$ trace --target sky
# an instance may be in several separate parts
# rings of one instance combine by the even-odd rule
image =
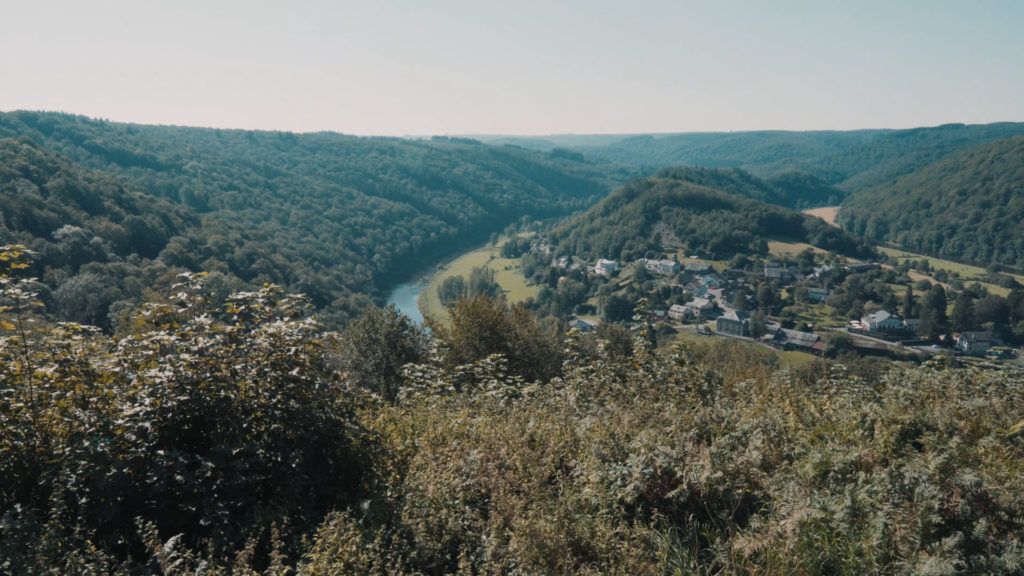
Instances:
[[[748,0],[426,0],[34,0],[5,3],[0,41],[0,111],[25,110],[60,111],[123,122],[305,132],[330,131],[363,135],[505,134],[521,135],[887,128],[1024,120],[1024,0],[860,0],[852,1]]]

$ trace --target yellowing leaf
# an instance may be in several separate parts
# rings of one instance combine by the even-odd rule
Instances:
[[[9,330],[13,331],[16,328],[14,324],[8,321],[2,320],[0,320],[0,327],[1,327],[5,330]]]

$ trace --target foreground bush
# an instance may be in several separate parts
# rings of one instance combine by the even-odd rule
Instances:
[[[298,542],[288,541],[286,529],[299,533],[313,529],[330,510],[348,505],[360,489],[362,470],[357,454],[360,433],[352,416],[352,402],[324,364],[326,342],[315,323],[301,317],[303,302],[278,294],[274,288],[234,295],[225,312],[210,309],[201,297],[195,277],[186,277],[171,303],[148,306],[138,313],[136,333],[115,342],[79,325],[47,325],[18,302],[19,290],[30,307],[29,282],[8,283],[5,292],[11,317],[0,350],[0,535],[0,573],[73,572],[77,563],[98,558],[108,565],[152,565],[153,541],[173,539],[174,546],[219,558],[251,545],[265,548],[275,526],[282,549],[297,550]]]
[[[323,526],[306,559],[308,573],[657,574],[868,574],[1017,573],[1024,569],[1021,536],[1024,507],[1023,439],[1024,392],[1016,375],[899,366],[868,382],[835,363],[812,379],[783,372],[741,380],[744,370],[717,371],[679,350],[661,359],[642,354],[625,365],[606,359],[570,367],[563,378],[531,387],[506,376],[500,357],[455,372],[416,367],[409,373],[414,385],[401,404],[373,411],[368,422],[384,443],[378,471],[386,481],[362,510],[336,516]]]
[[[324,362],[338,350],[303,313],[303,301],[267,289],[235,295],[225,308],[204,302],[197,277],[185,277],[171,302],[141,309],[132,332],[116,342],[78,325],[48,326],[36,313],[30,282],[4,277],[0,382],[0,573],[23,574],[1008,574],[1023,572],[1024,476],[1024,390],[1019,373],[943,369],[930,365],[859,366],[820,362],[800,371],[777,371],[769,358],[732,346],[652,352],[640,345],[632,355],[579,347],[570,339],[561,376],[527,383],[501,354],[457,366],[441,358],[407,366],[398,395],[361,396]]]

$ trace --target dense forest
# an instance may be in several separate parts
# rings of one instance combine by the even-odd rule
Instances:
[[[547,150],[556,147],[572,148],[594,158],[603,158],[627,165],[648,167],[652,170],[681,165],[720,168],[739,167],[764,177],[796,172],[813,176],[852,194],[912,172],[957,151],[982,143],[1024,134],[1024,123],[996,123],[984,125],[951,124],[942,126],[896,130],[812,131],[803,132],[769,131],[619,136],[555,136],[529,139],[503,138],[499,142],[519,143]]]
[[[853,238],[820,220],[764,201],[780,201],[779,191],[764,181],[738,170],[687,169],[667,169],[651,177],[632,181],[583,214],[573,218],[553,231],[552,236],[561,254],[570,254],[593,260],[600,258],[631,260],[664,251],[666,246],[677,245],[689,253],[712,259],[727,259],[738,253],[762,254],[767,252],[766,238],[780,238],[809,243],[827,250],[853,255],[866,250]]]
[[[878,241],[892,242],[910,250],[987,266],[995,264],[1024,269],[1024,137],[1016,137],[968,149],[904,176],[891,183],[859,192],[843,204],[838,219],[845,229]]]
[[[2,251],[0,390],[0,572],[15,574],[584,574],[714,574],[1016,573],[1022,566],[1024,415],[1019,378],[1009,373],[951,369],[941,360],[917,367],[848,357],[779,372],[774,354],[732,343],[651,351],[643,334],[624,346],[595,345],[579,334],[554,336],[521,310],[484,296],[454,304],[454,323],[431,337],[392,310],[367,309],[339,338],[319,332],[307,301],[272,286],[211,300],[202,274],[184,274],[165,297],[137,309],[130,334],[117,339],[77,324],[50,324],[25,273],[35,255],[10,245]]]
[[[438,138],[427,141],[350,137],[337,134],[291,134],[118,124],[61,114],[14,112],[0,115],[0,135],[13,138],[3,144],[1,242],[20,242],[42,255],[35,265],[52,293],[66,285],[91,285],[102,294],[86,318],[67,316],[109,328],[108,311],[120,301],[135,301],[168,270],[217,273],[229,288],[275,283],[308,295],[332,325],[341,324],[389,286],[437,259],[481,240],[521,218],[548,219],[590,206],[631,174],[610,165],[589,163],[578,153],[541,153],[514,147],[490,147],[471,140]]]
[[[596,291],[603,324],[587,334],[565,323],[589,296],[582,270],[562,279],[525,234],[502,247],[545,278],[550,318],[537,318],[537,301],[511,306],[497,294],[493,271],[477,268],[462,285],[445,286],[449,321],[416,325],[393,307],[377,308],[383,289],[421,266],[519,223],[577,213],[548,233],[559,255],[628,260],[676,251],[755,266],[771,238],[805,242],[839,254],[869,256],[872,249],[849,233],[792,209],[843,200],[847,229],[929,251],[1019,266],[1021,137],[970,147],[1024,130],[1017,124],[892,131],[565,138],[506,147],[457,138],[417,140],[129,125],[62,114],[0,113],[0,574],[235,575],[338,574],[1001,574],[1024,573],[1024,399],[1019,368],[958,368],[951,353],[915,364],[850,356],[829,337],[825,355],[785,369],[771,349],[703,337],[662,348],[645,308],[689,298],[678,287],[660,286],[652,300]],[[1024,333],[1024,293],[1015,284],[1005,298],[964,284],[958,294],[926,279],[912,285],[907,262],[862,274],[837,273],[814,282],[834,291],[823,304],[856,318],[871,304],[920,317],[927,339],[952,330],[991,330],[1011,342]],[[809,284],[797,284],[784,299],[763,281],[748,296],[758,315],[807,298]],[[819,263],[810,249],[782,260],[804,275]],[[664,160],[696,165],[637,177]]]

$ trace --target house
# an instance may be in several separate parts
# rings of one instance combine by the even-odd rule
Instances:
[[[559,256],[561,257],[553,258],[551,266],[552,268],[565,269],[570,267],[572,261],[569,256]]]
[[[824,265],[814,267],[811,276],[819,278],[827,274],[832,271],[832,265],[822,264]]]
[[[664,259],[657,261],[657,272],[664,275],[673,275],[677,273],[681,270],[681,266],[679,262],[673,260]]]
[[[707,263],[703,262],[689,262],[685,267],[686,272],[695,273],[697,274],[709,271],[711,269],[711,265]]]
[[[918,332],[921,321],[919,318],[908,318],[903,320],[904,328],[907,332],[914,334]]]
[[[819,335],[817,334],[786,329],[780,329],[776,334],[773,344],[786,350],[798,350],[816,354],[820,354],[824,349],[824,345]]]
[[[674,260],[664,259],[650,259],[642,258],[637,260],[637,263],[643,265],[646,270],[663,275],[673,275],[679,272],[682,269],[680,263]]]
[[[568,322],[570,330],[577,329],[581,332],[587,333],[596,330],[597,326],[596,322],[586,320],[578,318],[574,318]]]
[[[778,280],[781,282],[786,283],[792,281],[795,276],[790,269],[775,263],[767,262],[764,267],[763,276],[766,280]]]
[[[600,275],[609,276],[613,273],[619,271],[619,265],[615,260],[599,259],[597,263],[594,267],[594,272]]]
[[[987,332],[966,332],[957,337],[955,349],[959,352],[969,355],[983,355],[991,347],[997,343],[997,339],[991,334]]]
[[[696,277],[697,279],[702,286],[709,288],[721,288],[725,284],[725,280],[717,274],[712,272],[712,273]]]
[[[699,297],[695,297],[683,306],[694,316],[703,317],[708,315],[714,311],[716,306],[714,302],[709,299]]]
[[[742,310],[733,310],[718,318],[716,322],[716,330],[721,333],[737,336],[749,336],[749,313]]]
[[[874,332],[888,332],[904,330],[904,324],[899,317],[891,314],[884,310],[879,310],[861,318],[861,329]]]
[[[654,309],[650,309],[647,314],[648,319],[653,322],[660,322],[664,321],[667,317],[667,312],[664,310]]]
[[[811,287],[807,289],[807,299],[814,302],[825,302],[835,291],[828,289]]]
[[[738,280],[747,277],[747,273],[744,269],[740,268],[730,268],[725,271],[724,274],[728,280]]]
[[[687,306],[676,304],[669,307],[668,313],[668,317],[673,320],[682,321],[687,315],[691,314],[690,310]]]
[[[548,255],[552,254],[554,247],[550,244],[542,242],[540,243],[535,243],[531,244],[531,252],[543,254]]]
[[[688,292],[696,296],[706,297],[708,291],[708,287],[696,282],[691,282],[684,285],[684,289]]]

